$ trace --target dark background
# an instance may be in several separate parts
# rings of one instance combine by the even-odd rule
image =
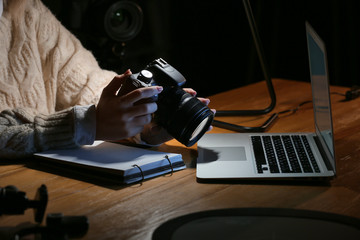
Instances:
[[[140,70],[153,59],[161,57],[181,72],[187,79],[187,86],[196,89],[203,97],[264,79],[260,67],[241,0],[224,0],[220,1],[206,0],[133,0],[142,7],[144,15],[144,23],[141,31],[134,39],[125,42],[125,55],[120,58],[112,54],[113,41],[107,41],[106,36],[100,41],[90,37],[101,31],[84,17],[93,4],[101,2],[108,5],[117,1],[87,0],[43,0],[63,24],[77,36],[88,49],[92,50],[103,68],[111,69],[120,73],[129,68],[135,72]],[[286,78],[303,81],[309,81],[308,64],[304,23],[307,19],[327,45],[330,78],[331,84],[346,86],[360,85],[359,59],[360,1],[353,0],[250,0],[270,70],[271,77]]]

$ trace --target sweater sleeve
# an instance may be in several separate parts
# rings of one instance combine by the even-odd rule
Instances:
[[[95,138],[96,129],[95,108],[103,88],[112,80],[116,73],[109,71],[102,70],[92,54],[82,46],[80,42],[69,32],[61,24],[43,4],[40,0],[32,0],[27,3],[32,6],[26,15],[28,28],[36,28],[36,37],[31,37],[31,42],[36,39],[41,65],[42,76],[38,78],[44,80],[46,99],[47,103],[42,103],[48,106],[49,112],[45,114],[41,113],[35,109],[22,108],[21,105],[13,109],[5,110],[0,113],[0,158],[17,158],[29,156],[33,153],[50,149],[70,148],[85,144],[92,144]]]
[[[92,144],[94,141],[96,132],[95,105],[88,106],[78,106],[60,111],[50,115],[34,114],[30,109],[20,109],[6,110],[0,113],[0,158],[19,158],[29,156],[36,152],[45,151],[49,149],[55,149],[73,148],[81,145]]]
[[[31,37],[31,41],[36,41],[41,64],[41,70],[45,88],[48,113],[42,115],[35,109],[25,109],[20,107],[0,112],[0,157],[9,158],[18,158],[31,155],[35,152],[44,151],[49,149],[70,148],[86,144],[92,144],[96,134],[96,119],[95,108],[103,88],[112,80],[116,73],[101,69],[91,52],[85,49],[78,40],[66,29],[62,25],[42,3],[41,0],[32,0],[27,3],[32,5],[36,14],[26,15],[28,20],[27,27],[34,27],[36,31],[36,37]],[[143,143],[140,138],[133,137],[134,142]]]
[[[35,152],[42,151],[53,148],[69,148],[76,147],[77,145],[73,138],[75,129],[73,124],[74,120],[74,109],[63,110],[50,115],[34,114],[32,110],[17,108],[19,109],[5,110],[0,113],[0,158],[17,158],[29,156]]]

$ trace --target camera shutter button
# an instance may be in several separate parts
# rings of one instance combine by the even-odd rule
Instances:
[[[153,75],[150,71],[146,70],[142,70],[139,74],[138,76],[138,80],[139,80],[145,83],[150,83],[152,80]]]

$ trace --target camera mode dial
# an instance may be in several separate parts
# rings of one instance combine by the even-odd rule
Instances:
[[[151,82],[152,80],[153,75],[150,71],[146,70],[142,70],[139,74],[137,78],[139,80],[147,84]]]

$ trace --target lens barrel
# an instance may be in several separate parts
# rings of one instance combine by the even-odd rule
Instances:
[[[171,136],[172,136],[187,147],[194,145],[206,132],[209,128],[214,118],[214,113],[203,103],[180,88],[164,92],[159,95],[158,106],[158,110],[155,115],[157,122],[167,130]]]

